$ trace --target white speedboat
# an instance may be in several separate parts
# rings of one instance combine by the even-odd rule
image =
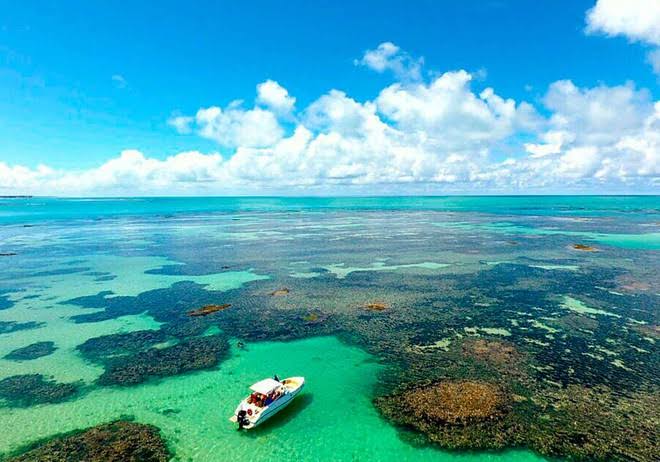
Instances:
[[[254,384],[249,388],[254,392],[249,396],[241,401],[230,420],[231,421],[238,424],[239,428],[251,429],[262,423],[288,405],[300,392],[304,386],[305,382],[304,377],[292,377],[280,380],[276,377],[272,379],[264,379]]]

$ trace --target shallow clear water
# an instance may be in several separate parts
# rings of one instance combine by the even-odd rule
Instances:
[[[53,199],[0,199],[0,275],[0,337],[0,378],[35,373],[80,386],[79,392],[66,402],[19,407],[0,401],[0,454],[42,437],[127,416],[159,426],[179,460],[270,460],[288,457],[310,460],[541,460],[529,450],[502,453],[444,452],[382,418],[372,403],[373,398],[420,374],[433,378],[443,373],[441,366],[425,369],[467,338],[506,339],[533,361],[538,387],[605,385],[623,395],[636,388],[657,390],[657,340],[647,328],[658,325],[660,197],[527,197],[282,199],[278,198],[174,198],[91,200]],[[232,303],[226,311],[204,318],[205,333],[172,334],[151,348],[166,348],[199,335],[225,335],[232,346],[227,358],[214,367],[125,387],[101,386],[96,381],[104,372],[104,362],[84,357],[77,346],[107,334],[161,330],[186,321],[186,312],[209,303]],[[227,420],[250,383],[273,374],[307,376],[307,391],[289,409],[255,432],[238,433]],[[40,341],[53,341],[58,350],[34,360],[16,361],[4,358],[9,352]],[[388,309],[377,315],[364,312],[364,303],[384,302]],[[269,295],[283,286],[291,290],[284,296]],[[594,247],[593,251],[576,250],[574,243]]]
[[[217,461],[243,459],[256,460],[280,460],[285,457],[300,460],[435,460],[508,460],[531,461],[540,459],[529,453],[518,451],[495,455],[466,456],[445,453],[429,448],[416,448],[402,441],[393,428],[380,418],[371,404],[371,395],[380,366],[361,350],[344,345],[330,336],[286,343],[249,343],[244,350],[234,350],[231,358],[216,371],[202,372],[123,390],[103,389],[72,402],[1,414],[4,422],[9,424],[0,436],[0,447],[9,447],[25,440],[25,428],[35,435],[42,436],[108,421],[125,414],[134,415],[138,421],[152,423],[160,427],[173,446],[179,460]],[[238,402],[246,393],[246,386],[272,374],[275,370],[284,377],[304,371],[307,382],[306,390],[286,411],[252,432],[238,432],[228,420]]]

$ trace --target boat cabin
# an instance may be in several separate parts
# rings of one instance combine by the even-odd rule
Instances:
[[[257,407],[264,407],[269,405],[280,397],[285,393],[285,389],[282,383],[273,379],[269,378],[260,381],[252,385],[250,388],[253,392],[247,399],[247,404],[252,404]]]

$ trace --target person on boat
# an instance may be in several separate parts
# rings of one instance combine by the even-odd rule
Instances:
[[[264,406],[267,406],[271,404],[274,400],[273,396],[274,395],[270,394],[266,397],[264,404]]]

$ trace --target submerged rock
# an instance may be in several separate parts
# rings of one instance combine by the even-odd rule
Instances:
[[[99,379],[99,385],[134,385],[144,382],[152,377],[160,377],[176,375],[195,370],[210,368],[218,364],[228,352],[229,348],[227,340],[221,336],[208,336],[187,340],[173,346],[165,348],[153,348],[128,356],[109,361],[106,370]]]
[[[626,291],[632,292],[643,291],[647,291],[651,289],[651,285],[645,282],[636,281],[632,281],[628,283],[621,286],[622,289]]]
[[[210,305],[206,305],[201,308],[194,310],[188,312],[188,316],[194,317],[199,316],[206,316],[213,313],[224,310],[232,306],[229,304],[222,304],[220,305],[212,304]]]
[[[9,406],[16,407],[27,407],[38,404],[51,403],[63,401],[75,394],[78,388],[77,384],[67,383],[60,383],[46,379],[42,374],[26,374],[8,377],[0,381],[0,398],[5,400]]]
[[[308,323],[314,323],[318,321],[319,319],[319,314],[314,312],[313,312],[303,316],[303,320]]]
[[[598,250],[597,248],[589,245],[577,243],[572,245],[572,248],[576,250],[586,251],[589,252],[593,252]]]
[[[363,305],[364,309],[368,310],[369,311],[383,311],[389,308],[389,304],[382,302],[370,302]]]
[[[284,288],[278,289],[270,293],[271,296],[282,296],[286,295],[290,293],[290,289],[285,287]]]
[[[107,424],[99,425],[88,429],[54,437],[47,441],[33,444],[28,448],[24,449],[22,453],[9,458],[7,462],[67,462],[78,461],[101,462],[166,462],[172,457],[157,427],[149,425],[125,421],[117,421]]]
[[[35,359],[52,354],[57,349],[53,341],[46,341],[42,342],[37,342],[27,346],[12,351],[3,358],[15,361],[22,361]]]
[[[321,312],[314,311],[312,311],[302,316],[304,317],[302,318],[304,322],[311,325],[315,324],[319,324],[325,322],[327,319],[329,317]]]

